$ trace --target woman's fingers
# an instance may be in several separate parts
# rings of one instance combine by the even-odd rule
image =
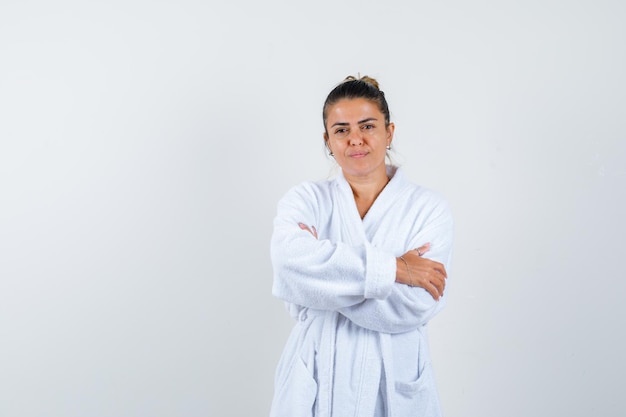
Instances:
[[[418,256],[423,256],[429,249],[430,251],[430,244],[429,242],[425,244],[414,250],[418,253]]]
[[[434,299],[438,301],[440,297],[440,294],[436,286],[430,283],[427,284],[429,285],[424,286],[424,288]]]
[[[444,279],[440,276],[436,277],[434,277],[434,279],[430,282],[437,288],[439,296],[443,296],[443,295],[445,288],[445,279]]]
[[[303,223],[298,223],[298,226],[303,230],[305,230],[312,234],[317,240],[318,236],[318,235],[315,227],[313,226],[312,225],[310,229],[309,226]]]
[[[418,257],[414,256],[407,256],[406,258],[409,263],[413,265],[417,269],[424,271],[434,271],[439,274],[446,278],[447,278],[447,273],[443,264],[439,262],[435,261],[422,257]],[[414,250],[412,254],[415,254]]]
[[[427,268],[436,272],[441,275],[445,278],[447,278],[447,273],[443,264],[439,262],[424,258],[418,258],[422,260],[423,265]]]
[[[435,271],[440,274],[445,278],[447,278],[447,273],[443,264],[440,264],[442,263],[431,261],[435,263],[434,268]]]
[[[430,274],[422,275],[418,281],[418,286],[423,288],[427,290],[436,301],[444,294],[445,286],[445,280],[440,274],[436,273],[432,273]]]

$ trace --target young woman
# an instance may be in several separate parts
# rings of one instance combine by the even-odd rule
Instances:
[[[336,178],[326,181],[304,183],[290,190],[279,202],[271,244],[271,254],[274,271],[273,294],[286,302],[288,310],[297,321],[288,341],[277,369],[271,415],[277,417],[315,416],[319,417],[376,416],[405,417],[440,416],[440,409],[430,361],[426,325],[442,308],[446,298],[444,294],[452,246],[452,220],[448,205],[438,194],[409,182],[400,168],[386,164],[386,154],[392,143],[394,130],[385,96],[374,79],[349,77],[330,92],[323,107],[324,140],[329,152],[341,169]]]

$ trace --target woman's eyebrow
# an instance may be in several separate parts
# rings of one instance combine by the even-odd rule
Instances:
[[[377,119],[373,117],[369,117],[371,118],[368,118],[358,121],[357,124],[362,124],[371,121],[377,121]],[[336,122],[330,127],[341,126],[349,126],[349,123],[345,122]]]

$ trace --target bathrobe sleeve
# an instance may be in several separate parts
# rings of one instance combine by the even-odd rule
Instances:
[[[324,189],[308,182],[293,189],[279,202],[271,242],[271,257],[274,270],[273,294],[284,301],[315,309],[334,310],[358,304],[367,299],[385,299],[394,288],[396,261],[394,255],[374,247],[367,242],[360,246],[352,246],[341,242],[336,243],[323,239],[317,239],[308,231],[300,229],[298,222],[320,229],[323,225],[319,223],[329,216],[321,216],[321,211],[329,210],[328,195],[324,195]]]
[[[356,324],[369,329],[386,333],[400,333],[413,330],[425,324],[439,312],[445,304],[447,297],[447,290],[438,302],[424,289],[420,287],[410,287],[406,285],[395,283],[390,295],[383,300],[365,300],[352,306],[342,308],[338,311]],[[431,248],[424,257],[443,263],[448,274],[447,284],[449,284],[452,253],[453,235],[453,222],[448,205],[442,200],[429,216],[428,221],[418,230],[414,231],[409,241],[409,245],[399,256],[411,249],[416,248],[427,242],[431,242]]]

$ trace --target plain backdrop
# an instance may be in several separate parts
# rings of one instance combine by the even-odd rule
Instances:
[[[272,297],[269,243],[276,202],[290,187],[304,180],[326,179],[336,171],[322,144],[321,106],[328,91],[348,74],[376,76],[387,95],[396,128],[394,159],[413,181],[443,193],[452,205],[456,223],[455,257],[449,280],[449,305],[430,325],[433,358],[444,414],[449,417],[623,416],[626,409],[623,393],[626,272],[623,260],[626,229],[626,3],[617,0],[433,1],[266,1],[133,0],[83,1],[2,0],[0,7],[0,417],[130,417],[263,416],[269,413],[274,369],[293,322],[280,301]]]

